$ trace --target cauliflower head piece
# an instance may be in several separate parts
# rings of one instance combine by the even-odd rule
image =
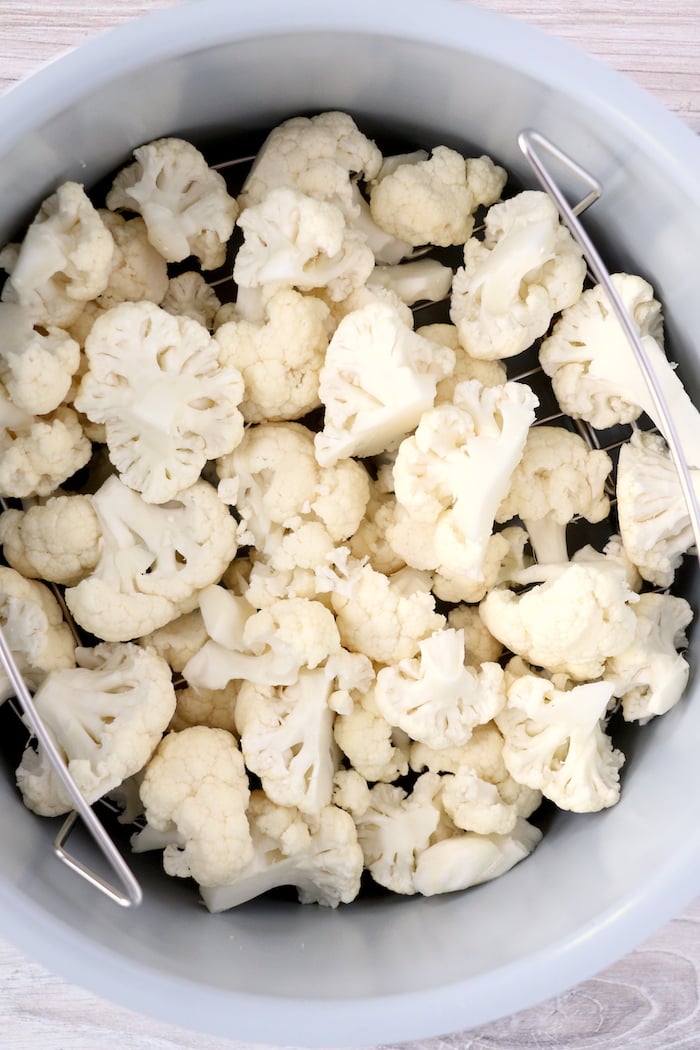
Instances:
[[[50,497],[45,503],[37,503],[26,510],[8,509],[0,515],[0,539],[5,557],[11,566],[27,578],[39,579],[71,586],[77,583],[95,568],[99,560],[101,531],[91,498],[83,495]]]
[[[494,205],[486,212],[484,241],[472,238],[465,244],[464,267],[457,271],[453,282],[450,315],[466,351],[475,358],[502,359],[518,355],[546,332],[555,313],[576,303],[582,290],[586,267],[582,252],[565,226],[560,223],[557,209],[545,192],[525,191],[505,201]]]
[[[287,421],[299,418],[320,405],[319,390],[319,373],[323,364],[332,328],[329,308],[322,300],[312,295],[303,295],[292,288],[279,288],[265,302],[263,318],[259,323],[237,318],[217,327],[215,338],[221,349],[220,358],[223,364],[235,368],[243,377],[245,390],[240,409],[246,422]]]
[[[80,366],[80,346],[65,330],[54,326],[43,326],[34,321],[28,308],[14,303],[0,303],[0,383],[4,386],[11,401],[20,411],[33,415],[45,415],[57,409],[67,396],[74,376]]]
[[[149,503],[164,503],[197,481],[207,461],[232,451],[243,437],[243,419],[238,409],[243,393],[243,382],[238,370],[220,365],[217,346],[206,329],[188,317],[175,317],[149,302],[120,304],[96,319],[84,346],[90,364],[73,404],[93,422],[104,423],[110,457],[125,484],[139,491]]]
[[[573,685],[563,676],[555,676],[552,680],[535,674],[520,661],[511,661],[506,705],[495,720],[504,738],[503,759],[511,776],[519,783],[540,791],[562,809],[578,812],[595,812],[614,805],[620,797],[619,771],[624,762],[624,754],[613,748],[612,741],[605,731],[605,720],[613,692],[613,684],[602,680]]]
[[[141,783],[140,792],[148,824],[146,830],[133,837],[132,846],[137,852],[149,848],[150,832],[161,833],[164,846],[163,863],[166,873],[176,877],[193,877],[202,887],[216,886],[233,880],[254,856],[246,811],[250,795],[248,780],[242,756],[232,735],[224,730],[205,726],[194,726],[165,736],[148,763]]]
[[[64,621],[61,607],[49,588],[36,581],[26,579],[12,568],[0,566],[0,625],[6,642],[28,687],[36,690],[49,672],[74,667],[76,643],[70,628]],[[14,695],[14,690],[3,668],[0,672],[0,704]]]
[[[348,114],[336,111],[330,111],[310,117],[293,117],[273,129],[260,150],[240,194],[239,203],[243,209],[259,203],[276,187],[291,187],[319,200],[332,202],[340,208],[348,219],[354,218],[357,211],[353,192],[354,184],[352,177],[358,175],[369,181],[376,177],[382,164],[382,155],[376,145],[361,132]]]
[[[22,412],[9,402],[0,389],[0,496],[22,499],[33,496],[50,496],[63,483],[88,463],[92,453],[92,446],[84,432],[77,414],[74,410],[63,405],[47,416],[35,417]]]
[[[141,770],[151,758],[175,710],[175,694],[168,665],[156,654],[137,645],[100,643],[93,649],[80,648],[76,650],[77,667],[51,671],[34,696],[34,703],[77,786],[90,805]],[[74,805],[41,748],[35,751],[30,747],[25,751],[17,771],[17,782],[26,805],[38,815],[53,816],[69,812]]]
[[[9,265],[11,270],[0,297],[4,302],[18,303],[28,310],[34,322],[46,326],[66,328],[78,319],[86,303],[97,298],[108,285],[115,241],[80,184],[71,181],[62,183],[43,203],[27,231],[16,256]]]
[[[563,673],[578,681],[596,679],[603,674],[606,660],[625,650],[632,641],[637,626],[632,604],[639,598],[629,587],[623,569],[619,566],[590,563],[570,563],[552,573],[546,581],[519,595],[503,586],[490,591],[479,606],[480,614],[488,630],[510,650],[533,664],[554,673]]]
[[[179,262],[191,255],[197,256],[204,270],[214,269],[224,264],[227,242],[231,236],[238,213],[237,203],[228,193],[223,175],[209,167],[200,151],[192,144],[179,138],[167,137],[143,145],[134,150],[135,162],[118,173],[106,198],[107,209],[135,211],[141,215],[146,226],[150,242],[167,262]]]

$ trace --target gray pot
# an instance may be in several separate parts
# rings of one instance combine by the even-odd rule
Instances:
[[[164,878],[151,858],[132,859],[147,899],[138,911],[122,912],[52,858],[53,823],[29,814],[14,790],[11,768],[1,778],[0,933],[63,976],[132,1008],[205,1032],[260,1042],[315,1045],[363,1044],[419,1038],[475,1025],[531,1005],[589,976],[637,944],[700,892],[700,798],[696,775],[700,706],[694,675],[684,702],[663,718],[629,737],[621,804],[599,815],[557,817],[534,855],[502,879],[465,893],[434,899],[376,899],[332,911],[288,904],[255,903],[223,916],[208,916],[189,886]],[[565,45],[509,20],[447,0],[357,0],[350,6],[312,0],[256,0],[255,4],[202,0],[115,30],[45,69],[0,99],[0,244],[18,233],[42,197],[67,177],[90,185],[127,158],[132,146],[165,133],[201,136],[269,124],[299,112],[345,108],[362,121],[378,120],[417,140],[472,145],[490,153],[524,180],[532,183],[516,146],[516,134],[528,125],[542,131],[603,180],[604,194],[586,221],[612,267],[628,267],[651,280],[665,305],[668,340],[690,394],[696,397],[700,301],[695,260],[700,255],[700,143],[656,102],[619,76]],[[698,575],[688,571],[686,594],[698,609]],[[689,658],[696,665],[696,637]]]

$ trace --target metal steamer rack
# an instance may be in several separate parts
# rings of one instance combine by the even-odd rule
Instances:
[[[659,422],[676,468],[694,536],[696,549],[700,553],[700,509],[688,466],[685,461],[677,431],[660,385],[634,324],[613,283],[609,272],[579,218],[582,213],[599,199],[602,193],[601,184],[587,171],[543,135],[531,128],[518,135],[518,145],[539,184],[555,203],[562,219],[581,248],[592,276],[602,286],[629,343],[649,389]],[[139,906],[143,898],[142,889],[102,822],[80,792],[50,732],[38,713],[29,690],[3,634],[0,629],[0,661],[15,692],[18,713],[45,753],[59,780],[68,793],[74,808],[64,821],[53,843],[54,854],[61,862],[116,904],[126,908]],[[68,850],[66,843],[79,818],[112,871],[113,881],[106,879]],[[588,190],[576,205],[570,205],[544,158],[555,161],[562,169],[579,180]],[[598,433],[587,424],[571,420],[577,430],[592,448],[610,451],[624,442],[601,445]],[[542,368],[535,367],[511,378],[530,383],[544,379]],[[560,410],[537,421],[536,425],[569,420]],[[53,588],[78,641],[78,633],[65,605],[60,589]],[[242,157],[213,166],[222,169],[252,161],[254,157]],[[5,510],[6,502],[0,498],[0,507]]]

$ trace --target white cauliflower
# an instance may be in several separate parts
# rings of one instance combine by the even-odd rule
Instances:
[[[309,196],[338,205],[349,220],[357,214],[352,176],[359,175],[368,180],[376,178],[382,163],[382,155],[374,143],[361,133],[350,116],[342,112],[330,111],[311,117],[296,117],[286,121],[272,131],[259,151],[239,197],[239,203],[243,209],[259,203],[276,187],[293,187]]]
[[[191,612],[178,617],[165,625],[138,639],[139,643],[146,647],[151,648],[167,662],[174,672],[180,674],[186,664],[202,647],[209,638],[200,609],[198,608]]]
[[[0,393],[0,496],[20,498],[51,495],[56,488],[87,464],[92,452],[91,444],[84,433],[76,413],[72,409],[62,406],[48,416],[36,418],[20,411]]]
[[[483,387],[477,380],[468,380],[455,387],[453,403],[440,405],[424,413],[414,435],[401,443],[393,470],[396,498],[412,522],[430,526],[433,537],[434,563],[419,566],[439,570],[445,576],[465,576],[476,581],[480,579],[497,509],[508,489],[512,473],[521,457],[538,400],[527,385],[511,382],[499,387]],[[405,553],[390,529],[389,542],[405,557]]]
[[[24,579],[15,569],[0,566],[0,626],[4,638],[29,689],[35,691],[49,672],[73,667],[75,663],[75,640],[69,626],[64,622],[61,607],[49,589],[39,582]],[[4,669],[0,667],[0,704],[15,694],[14,690]]]
[[[475,197],[469,184],[467,163],[459,153],[445,146],[438,146],[433,149],[431,159],[411,159],[394,167],[388,174],[385,169],[371,185],[371,214],[375,222],[394,236],[413,246],[432,244],[444,247],[464,243],[471,235],[474,223],[473,214],[481,201]],[[499,168],[502,175],[501,189],[505,182],[506,172]],[[485,190],[484,180],[480,180],[480,189]],[[477,176],[476,170],[472,169],[472,175]]]
[[[511,477],[509,491],[496,512],[496,520],[501,523],[517,516],[523,521],[537,560],[542,563],[566,562],[568,558],[566,526],[578,514],[593,523],[603,521],[610,512],[610,501],[604,489],[607,478],[612,470],[612,462],[605,451],[590,448],[579,435],[558,426],[541,426],[529,430],[522,457]]]
[[[482,663],[478,671],[465,664],[465,648],[463,631],[445,627],[419,642],[419,657],[402,660],[378,671],[374,696],[377,708],[390,725],[399,727],[413,740],[422,742],[435,749],[458,746],[467,742],[476,726],[490,721],[505,704],[503,672],[497,663]]]
[[[449,294],[453,277],[453,269],[432,258],[421,258],[414,261],[410,260],[397,265],[376,265],[367,280],[367,287],[371,290],[383,289],[393,292],[401,301],[410,306],[420,302],[442,302]]]
[[[187,316],[209,330],[213,328],[214,322],[221,305],[215,291],[205,280],[201,274],[195,271],[188,271],[171,278],[168,282],[166,291],[160,302],[161,308],[174,316]]]
[[[229,683],[225,688],[218,690],[195,689],[189,686],[176,689],[176,709],[170,724],[169,728],[178,732],[193,726],[202,726],[224,730],[236,736],[235,708],[238,691],[238,683]]]
[[[220,912],[240,905],[277,887],[295,886],[301,903],[316,903],[331,908],[353,901],[359,892],[363,858],[352,816],[335,806],[327,806],[311,821],[307,822],[296,808],[275,805],[260,791],[252,791],[248,814],[254,857],[228,885],[201,888],[203,900],[210,912]]]
[[[440,834],[440,827],[443,815],[439,799],[442,782],[438,774],[427,773],[418,778],[410,794],[398,786],[384,783],[375,784],[370,790],[370,805],[356,820],[358,839],[364,855],[364,863],[376,883],[396,893],[410,895],[416,892],[414,881],[417,859]]]
[[[464,604],[460,604],[451,609],[447,616],[447,623],[449,627],[462,631],[464,636],[465,660],[466,665],[478,669],[483,662],[497,662],[504,651],[501,642],[488,631],[479,613],[478,606]]]
[[[209,618],[206,604],[202,609],[210,640],[184,665],[183,674],[189,684],[197,688],[222,689],[232,680],[241,679],[263,686],[281,686],[296,683],[301,667],[313,669],[321,665],[330,654],[338,652],[341,647],[339,632],[331,612],[321,602],[300,598],[282,598],[259,611],[240,616],[240,603],[246,600],[229,595],[230,615],[220,615],[221,602],[216,603],[215,616]]]
[[[541,841],[542,833],[523,819],[519,819],[511,832],[503,835],[497,834],[482,835],[471,832],[454,834],[441,839],[424,850],[418,857],[413,881],[415,891],[426,896],[462,890],[498,878],[527,857]]]
[[[624,761],[624,755],[614,748],[605,730],[606,713],[613,694],[613,685],[605,681],[588,682],[572,686],[565,676],[557,676],[551,681],[532,672],[522,662],[515,660],[509,666],[511,682],[508,688],[506,705],[496,718],[496,723],[504,738],[503,759],[511,776],[519,783],[540,791],[562,809],[578,812],[594,812],[616,804],[620,796],[619,771]]]
[[[233,276],[239,286],[250,288],[292,287],[307,291],[324,288],[331,299],[341,301],[366,282],[375,265],[374,257],[361,234],[347,225],[343,212],[334,204],[308,196],[292,188],[281,187],[271,191],[259,204],[247,207],[241,214],[237,223],[244,233],[244,241],[236,255]]]
[[[84,345],[89,364],[74,405],[94,422],[104,423],[110,456],[124,483],[142,493],[147,502],[164,503],[196,482],[207,460],[232,452],[243,436],[243,419],[237,408],[243,395],[243,381],[237,370],[219,364],[217,345],[204,327],[187,317],[174,317],[150,302],[121,304],[97,318]]]
[[[464,350],[459,340],[459,334],[455,326],[450,324],[437,323],[419,327],[415,332],[432,342],[449,347],[455,352],[455,366],[452,374],[441,380],[437,386],[435,404],[450,403],[454,400],[454,392],[457,385],[465,380],[477,380],[484,386],[501,386],[507,382],[507,374],[504,366],[499,360],[485,360],[472,357]]]
[[[106,641],[126,641],[148,634],[196,607],[199,591],[219,580],[237,550],[235,522],[208,483],[200,480],[164,507],[149,504],[115,477],[111,477],[92,498],[92,506],[97,515],[101,532],[99,560],[93,572],[65,592],[66,602],[78,624]]]
[[[111,234],[114,242],[114,249],[108,283],[95,302],[103,310],[127,301],[137,302],[147,300],[159,305],[168,291],[168,274],[166,261],[148,240],[148,232],[142,217],[126,219],[121,214],[100,208],[99,216]]]
[[[307,523],[320,522],[334,541],[340,542],[353,534],[362,518],[369,496],[369,479],[364,465],[346,460],[333,466],[320,466],[315,457],[313,433],[301,424],[294,422],[273,422],[248,428],[236,450],[218,461],[217,472],[222,481],[219,494],[225,494],[224,482],[231,480],[236,490],[232,501],[241,516],[241,541],[253,544],[259,553],[273,553],[285,532],[294,532]]]
[[[370,481],[370,498],[365,509],[364,515],[356,530],[347,542],[353,558],[366,559],[374,570],[390,575],[404,567],[406,563],[404,559],[391,545],[387,532],[395,519],[396,511],[396,501],[393,493],[383,492],[381,488],[375,481]],[[0,516],[0,531],[2,527],[2,520]]]
[[[320,579],[319,588],[330,593],[330,600],[343,646],[351,651],[363,653],[375,663],[390,664],[416,656],[422,640],[445,625],[445,618],[435,611],[435,600],[430,591],[429,580],[425,585],[420,581],[407,585],[400,572],[387,576],[350,557],[346,553],[337,557],[334,564],[326,570],[319,570]]]
[[[417,742],[412,744],[410,754],[410,767],[420,773],[427,769],[431,772],[443,774],[441,801],[446,813],[458,828],[484,835],[495,834],[507,835],[513,831],[519,819],[529,817],[540,805],[542,796],[540,791],[519,784],[509,774],[503,759],[504,739],[494,722],[475,727],[470,739],[462,746],[436,750]]]
[[[546,332],[555,313],[577,302],[583,286],[585,263],[582,252],[565,226],[560,223],[556,206],[544,192],[526,191],[490,208],[485,219],[485,233],[483,241],[472,238],[465,244],[464,267],[457,271],[453,282],[450,317],[457,327],[462,345],[471,356],[485,359],[508,358],[520,353]]]
[[[80,346],[64,329],[52,326],[44,326],[34,321],[28,308],[12,303],[0,303],[0,383],[4,385],[11,401],[20,411],[36,415],[44,415],[53,411],[64,401],[70,389],[73,376],[80,366]]]
[[[601,286],[596,286],[583,293],[578,302],[566,310],[540,348],[540,361],[545,372],[551,377],[553,389],[562,411],[575,418],[585,419],[595,428],[604,429],[619,423],[631,423],[645,411],[663,434],[664,427],[632,348]],[[640,337],[652,369],[655,373],[678,434],[685,459],[690,468],[700,468],[700,416],[663,349],[663,323],[660,303],[655,299],[653,287],[640,277],[624,273],[612,274],[612,281]]]
[[[11,566],[27,578],[36,578],[72,586],[93,570],[99,561],[101,529],[90,497],[82,495],[68,496],[61,495],[48,498],[46,503],[33,505],[25,511],[10,508],[0,515],[0,539],[5,557]]]
[[[354,770],[366,781],[391,783],[408,772],[408,739],[403,732],[387,722],[380,712],[376,702],[374,688],[369,688],[356,698],[349,712],[339,714],[335,719],[333,730],[336,742]]]
[[[628,721],[636,721],[643,725],[654,717],[666,713],[679,701],[686,687],[690,670],[688,662],[678,650],[687,644],[685,630],[693,618],[692,608],[685,599],[668,594],[643,593],[633,608],[637,623],[635,635],[629,647],[607,660],[604,677],[615,686],[613,695],[621,699],[623,717]]]
[[[175,697],[169,665],[154,653],[133,644],[120,645],[101,643],[93,649],[77,648],[76,655],[78,667],[49,672],[34,697],[34,704],[77,786],[90,805],[143,768],[155,750],[175,710]],[[17,782],[26,805],[40,815],[55,816],[71,811],[73,803],[42,750],[35,751],[30,747],[25,751],[17,771]]]
[[[168,875],[185,878],[192,877],[202,886],[216,886],[234,879],[252,859],[253,848],[246,812],[250,794],[244,762],[234,738],[225,730],[203,726],[194,726],[165,736],[147,765],[140,788],[147,821],[147,827],[132,839],[132,848],[137,852],[149,847],[150,831],[160,833],[164,840],[163,866]]]
[[[481,616],[488,630],[508,648],[532,664],[556,673],[564,673],[576,680],[596,679],[602,675],[607,660],[625,650],[632,642],[636,628],[636,618],[632,606],[639,598],[629,587],[623,571],[614,566],[571,563],[556,569],[546,581],[519,595],[504,587],[492,589],[479,606]]]
[[[324,361],[332,327],[329,308],[318,297],[303,295],[291,288],[281,288],[273,293],[264,305],[264,317],[258,322],[234,319],[217,327],[215,338],[221,349],[220,360],[240,372],[244,380],[245,390],[240,409],[246,422],[280,421],[297,419],[320,405],[319,392],[319,373]]]
[[[259,777],[266,796],[276,804],[296,807],[304,816],[315,817],[331,803],[334,775],[339,763],[339,752],[333,737],[334,713],[328,703],[334,681],[323,668],[309,669],[302,668],[296,681],[288,686],[262,686],[248,681],[243,683],[237,697],[235,719],[247,768]]]
[[[43,202],[36,216],[28,228],[18,252],[11,264],[10,276],[3,288],[1,297],[4,302],[18,303],[29,311],[34,322],[44,326],[66,328],[80,316],[85,303],[98,297],[108,285],[114,249],[112,236],[80,185],[74,182],[65,182]]]
[[[118,173],[106,198],[107,207],[112,211],[121,209],[138,212],[145,222],[150,242],[168,262],[179,262],[191,255],[197,256],[204,270],[215,269],[224,263],[227,243],[231,236],[238,211],[236,201],[228,194],[225,181],[219,172],[209,168],[201,152],[188,142],[173,137],[159,139],[141,146],[134,151],[135,162]]]
[[[644,579],[659,587],[669,588],[686,552],[694,546],[695,538],[677,472],[664,439],[658,435],[635,431],[630,440],[620,447],[616,484],[618,522],[624,551]],[[691,478],[700,499],[700,474],[693,470]]]
[[[388,304],[375,303],[352,312],[341,321],[330,342],[320,377],[320,397],[325,407],[324,428],[316,437],[316,454],[319,462],[327,465],[349,456],[369,456],[395,448],[406,435],[414,430],[423,414],[434,402],[437,383],[451,372],[454,366],[454,352],[449,348],[433,344],[414,333]]]

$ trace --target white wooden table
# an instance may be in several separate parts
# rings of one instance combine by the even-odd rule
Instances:
[[[601,974],[553,1001],[483,1028],[411,1045],[414,1050],[659,1050],[700,1048],[700,900],[641,947]],[[639,82],[700,134],[700,0],[511,0],[481,0],[479,5],[521,18],[581,46]],[[0,1050],[243,1050],[244,1044],[202,1036],[154,1021],[103,1001],[63,981],[27,959],[7,943],[0,941]],[[47,60],[102,29],[154,9],[173,5],[173,0],[0,0],[0,91]]]

